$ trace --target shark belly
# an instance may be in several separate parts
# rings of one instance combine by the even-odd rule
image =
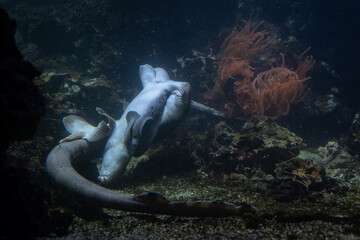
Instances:
[[[123,174],[130,160],[133,155],[141,155],[150,145],[153,141],[160,125],[163,109],[169,94],[167,90],[167,84],[155,84],[146,86],[139,94],[128,106],[121,118],[116,122],[116,126],[106,145],[101,167],[98,179],[102,182],[106,182],[110,181],[115,177]],[[133,136],[137,129],[133,128],[140,124],[135,124],[145,118],[144,121],[151,120],[151,125],[147,131],[150,131],[144,136],[140,136],[140,140]],[[138,114],[138,119],[126,119],[130,112],[134,112]]]

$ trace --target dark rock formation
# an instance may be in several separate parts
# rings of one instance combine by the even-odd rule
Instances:
[[[349,135],[346,140],[346,144],[347,146],[350,150],[351,151],[357,154],[359,154],[360,152],[360,113],[357,113],[355,116],[351,126]]]
[[[1,152],[6,149],[10,140],[23,140],[31,138],[34,134],[40,119],[45,113],[45,108],[44,99],[38,89],[33,83],[34,78],[40,74],[29,62],[23,61],[23,58],[18,49],[16,48],[14,39],[15,29],[15,21],[10,21],[5,11],[0,10],[0,27],[1,31],[0,46],[0,74],[1,78],[0,85],[0,110],[1,114],[0,123],[0,128],[1,136],[0,140]]]
[[[315,164],[309,159],[294,158],[278,164],[277,163],[275,171],[276,177],[273,182],[271,189],[271,196],[276,199],[280,201],[288,201],[300,198],[306,194],[310,188],[316,185],[324,185],[325,179],[325,169],[319,164]]]
[[[303,139],[298,137],[287,129],[279,126],[279,125],[267,118],[255,118],[245,124],[239,133],[234,130],[224,122],[217,124],[213,134],[212,149],[209,160],[208,167],[211,171],[216,171],[228,173],[233,172],[241,173],[250,177],[260,168],[267,174],[272,174],[275,168],[275,164],[289,159],[299,154],[299,145]]]
[[[18,141],[31,139],[35,132],[41,117],[45,115],[45,106],[44,99],[39,90],[33,83],[34,78],[40,74],[29,62],[25,61],[19,51],[16,47],[14,39],[15,29],[15,22],[10,20],[6,12],[0,8],[0,110],[1,114],[0,123],[0,151],[1,155],[0,164],[0,178],[2,193],[2,202],[0,210],[1,214],[1,239],[27,239],[40,236],[45,236],[53,232],[60,234],[66,230],[69,222],[60,212],[49,210],[49,196],[45,189],[30,180],[28,171],[24,168],[12,168],[7,165],[7,157],[5,153],[11,141]]]

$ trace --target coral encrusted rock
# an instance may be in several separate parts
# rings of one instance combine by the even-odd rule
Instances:
[[[226,173],[234,172],[246,174],[250,178],[260,167],[266,174],[272,174],[275,168],[275,164],[290,159],[299,154],[299,145],[303,140],[287,129],[280,126],[268,118],[256,118],[245,123],[239,133],[223,122],[218,123],[213,132],[212,146],[212,150],[209,155],[208,163],[208,167],[211,171],[219,173]]]

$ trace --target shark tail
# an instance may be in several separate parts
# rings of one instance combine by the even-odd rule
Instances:
[[[211,217],[218,217],[242,215],[246,213],[256,214],[258,210],[249,204],[245,203],[239,206],[219,201],[180,202],[174,202],[170,201],[158,193],[151,192],[139,195],[129,195],[105,188],[94,183],[86,179],[74,170],[72,163],[77,157],[87,152],[89,145],[87,141],[82,139],[62,143],[55,147],[50,153],[47,158],[46,167],[49,174],[54,180],[58,184],[71,191],[87,202],[95,204],[97,207],[110,208],[128,211],[159,214],[196,217],[200,216]]]

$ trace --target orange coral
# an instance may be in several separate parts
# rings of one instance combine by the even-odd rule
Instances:
[[[274,119],[288,114],[290,109],[290,105],[302,101],[308,91],[304,82],[310,79],[309,77],[305,77],[307,71],[312,68],[315,62],[312,57],[307,57],[303,63],[299,62],[297,69],[292,71],[285,67],[284,55],[281,55],[283,60],[282,66],[259,73],[253,81],[237,81],[234,85],[234,90],[237,104],[242,107],[244,114],[249,117],[256,115],[262,116],[266,115]],[[307,49],[304,53],[300,55],[299,59],[306,53]]]
[[[311,57],[307,56],[302,63],[301,59],[310,48],[307,49],[299,56],[297,69],[293,71],[285,67],[285,61],[282,53],[282,66],[259,73],[252,81],[254,74],[254,69],[250,64],[255,56],[266,48],[271,40],[268,36],[268,32],[264,31],[255,32],[263,22],[258,23],[251,31],[250,24],[246,23],[245,27],[240,31],[235,31],[228,36],[224,41],[221,47],[218,73],[218,77],[215,81],[215,85],[213,89],[204,94],[204,99],[212,101],[220,101],[222,104],[222,110],[230,116],[237,116],[241,115],[250,118],[255,115],[267,115],[274,119],[289,113],[291,104],[301,101],[308,91],[304,82],[311,78],[305,76],[306,74],[313,66],[316,61]]]

